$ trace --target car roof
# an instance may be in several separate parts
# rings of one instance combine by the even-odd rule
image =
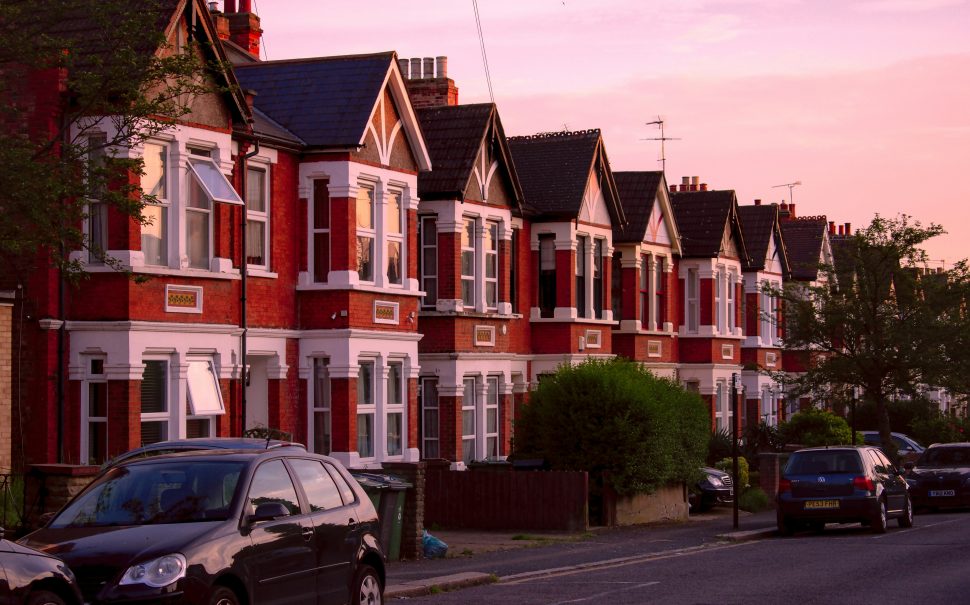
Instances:
[[[957,442],[955,443],[935,443],[930,445],[927,449],[932,448],[934,449],[947,448],[957,449],[962,448],[970,448],[970,442]]]
[[[800,449],[792,453],[795,454],[805,452],[816,452],[821,451],[842,452],[851,451],[856,452],[865,449],[879,449],[866,445],[860,445],[856,446],[850,445],[838,445],[836,446],[823,446]]]
[[[128,459],[120,462],[117,466],[129,466],[167,462],[174,460],[185,462],[197,460],[202,461],[216,459],[230,461],[248,461],[258,458],[271,458],[286,455],[308,456],[328,460],[333,460],[326,456],[309,452],[301,448],[275,448],[267,450],[251,449],[205,449],[171,452],[154,456]]]

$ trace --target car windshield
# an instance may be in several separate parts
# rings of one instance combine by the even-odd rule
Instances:
[[[858,474],[862,472],[858,454],[850,451],[813,451],[811,452],[797,452],[793,454],[787,466],[786,473],[794,475],[811,474],[827,474],[850,473]]]
[[[231,503],[245,463],[222,461],[188,461],[181,460],[121,466],[111,469],[96,480],[94,484],[53,519],[50,528],[146,525],[224,520],[228,518]]]
[[[962,448],[932,448],[925,451],[918,462],[918,466],[964,467],[965,466],[970,466],[970,447],[964,447]]]

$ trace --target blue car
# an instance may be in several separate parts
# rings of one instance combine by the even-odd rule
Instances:
[[[779,480],[779,493],[777,499],[777,525],[780,535],[790,535],[800,528],[806,527],[822,532],[826,523],[860,522],[871,527],[875,533],[886,532],[889,519],[896,519],[900,527],[911,527],[913,523],[913,508],[908,485],[902,474],[879,448],[869,446],[857,447],[846,446],[804,449],[793,453]]]

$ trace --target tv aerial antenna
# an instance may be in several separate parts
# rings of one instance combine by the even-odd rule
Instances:
[[[787,187],[789,190],[789,206],[793,200],[792,195],[792,191],[794,187],[802,185],[802,181],[797,181],[778,185],[771,187],[774,188]]]
[[[657,141],[661,141],[661,157],[658,161],[662,164],[662,171],[665,171],[665,141],[680,140],[680,138],[668,137],[665,136],[664,125],[664,121],[659,115],[656,120],[648,122],[645,125],[654,125],[659,127],[660,133],[660,137],[646,138],[640,140]]]

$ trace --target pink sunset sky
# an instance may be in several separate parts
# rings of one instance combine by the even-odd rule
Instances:
[[[495,98],[509,136],[555,130],[601,128],[613,170],[659,170],[660,143],[643,139],[660,136],[656,128],[645,123],[663,117],[667,136],[681,138],[666,145],[668,183],[679,183],[682,176],[697,175],[713,189],[735,189],[742,204],[788,200],[788,189],[771,186],[801,180],[792,192],[799,216],[824,214],[834,222],[865,226],[877,212],[887,217],[906,212],[924,223],[941,223],[949,233],[926,245],[933,258],[951,263],[970,254],[970,0],[602,0],[480,0],[479,7]],[[256,0],[264,31],[264,57],[269,60],[396,50],[401,58],[447,56],[449,76],[456,80],[460,103],[489,101],[472,0],[374,1]]]

